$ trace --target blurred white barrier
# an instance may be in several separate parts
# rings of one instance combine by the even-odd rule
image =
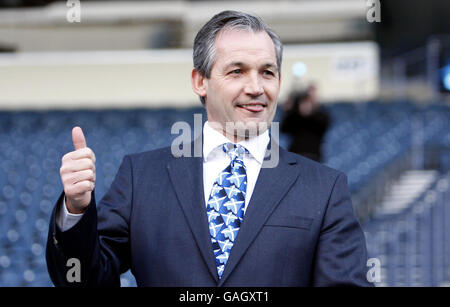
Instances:
[[[172,106],[181,107],[201,104],[191,89],[192,49],[171,50],[71,52],[11,53],[0,54],[0,109],[60,109],[117,107],[115,108]],[[314,81],[318,84],[320,98],[326,102],[341,100],[352,101],[361,101],[375,98],[378,93],[378,47],[372,42],[356,43],[317,44],[285,46],[282,70],[282,86],[280,96],[281,103],[289,92],[303,81]],[[302,68],[301,77],[296,76],[300,62]]]

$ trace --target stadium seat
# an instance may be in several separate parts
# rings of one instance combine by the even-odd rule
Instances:
[[[206,120],[205,110],[201,107],[186,109],[145,109],[82,111],[0,112],[0,286],[52,286],[46,270],[45,253],[49,218],[54,204],[62,190],[59,174],[60,160],[65,153],[73,149],[70,136],[72,127],[81,126],[85,132],[88,145],[95,151],[97,158],[96,198],[101,198],[109,187],[122,160],[124,155],[169,146],[178,135],[171,134],[171,128],[175,121],[186,121],[193,127],[195,113],[202,115],[202,122]],[[397,159],[402,157],[411,149],[413,136],[417,134],[419,122],[425,145],[441,145],[450,149],[450,108],[441,104],[420,106],[407,102],[388,103],[373,101],[357,104],[343,102],[325,105],[332,119],[332,124],[325,137],[323,148],[325,164],[347,174],[351,192],[355,193],[371,182],[376,175]],[[367,245],[370,256],[380,258],[382,265],[382,275],[386,276],[384,285],[438,285],[450,281],[450,210],[449,185],[444,189],[444,183],[449,181],[449,175],[444,175],[429,189],[436,194],[434,198],[425,194],[405,211],[398,215],[371,220],[363,225],[367,240]],[[122,286],[136,286],[135,278],[128,272],[121,276]],[[288,135],[280,134],[280,144],[286,148],[291,140]],[[283,114],[281,109],[276,113],[275,121],[281,121]],[[442,156],[442,165],[450,165],[448,157]]]

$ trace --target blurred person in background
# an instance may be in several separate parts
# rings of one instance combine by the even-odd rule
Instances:
[[[296,153],[318,162],[323,162],[322,150],[321,150],[323,139],[330,125],[331,119],[327,112],[320,104],[318,100],[317,87],[313,82],[307,86],[305,90],[301,90],[293,91],[284,105],[285,114],[281,126],[281,131],[290,135],[292,139],[289,149],[289,151]]]
[[[203,127],[203,142],[192,142],[202,146],[201,156],[175,156],[170,147],[125,156],[110,189],[97,205],[95,198],[95,154],[88,147],[82,130],[78,126],[71,131],[75,150],[63,156],[60,171],[64,190],[54,208],[50,223],[46,257],[49,273],[56,286],[120,286],[120,273],[130,269],[139,286],[371,286],[366,278],[367,256],[364,234],[354,214],[345,174],[279,148],[278,164],[271,167],[264,167],[266,153],[270,144],[269,126],[275,115],[281,80],[282,45],[277,35],[259,18],[242,12],[225,11],[216,15],[201,28],[194,41],[194,66],[191,77],[193,89],[206,108],[208,120]],[[228,129],[228,123],[250,125],[256,123],[269,124],[250,137]],[[74,282],[66,278],[73,269],[66,263],[77,258],[81,270],[80,279]]]

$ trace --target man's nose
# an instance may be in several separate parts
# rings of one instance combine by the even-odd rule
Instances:
[[[253,97],[262,95],[264,92],[263,86],[261,81],[258,75],[256,74],[251,74],[248,78],[246,83],[245,86],[245,93],[248,95],[253,96]]]

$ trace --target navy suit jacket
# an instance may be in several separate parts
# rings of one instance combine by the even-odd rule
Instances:
[[[262,168],[242,224],[222,277],[218,278],[209,231],[203,189],[203,165],[201,157],[174,157],[169,148],[125,156],[110,189],[96,206],[94,196],[81,220],[69,230],[62,232],[56,224],[55,218],[59,205],[55,206],[51,217],[46,256],[49,273],[56,286],[120,286],[120,274],[130,268],[139,286],[370,286],[366,279],[367,261],[365,238],[358,222],[354,215],[345,175],[337,171],[280,148],[278,166],[274,168]],[[81,269],[81,282],[68,282],[65,275],[72,268],[66,264],[69,258],[79,258]]]

